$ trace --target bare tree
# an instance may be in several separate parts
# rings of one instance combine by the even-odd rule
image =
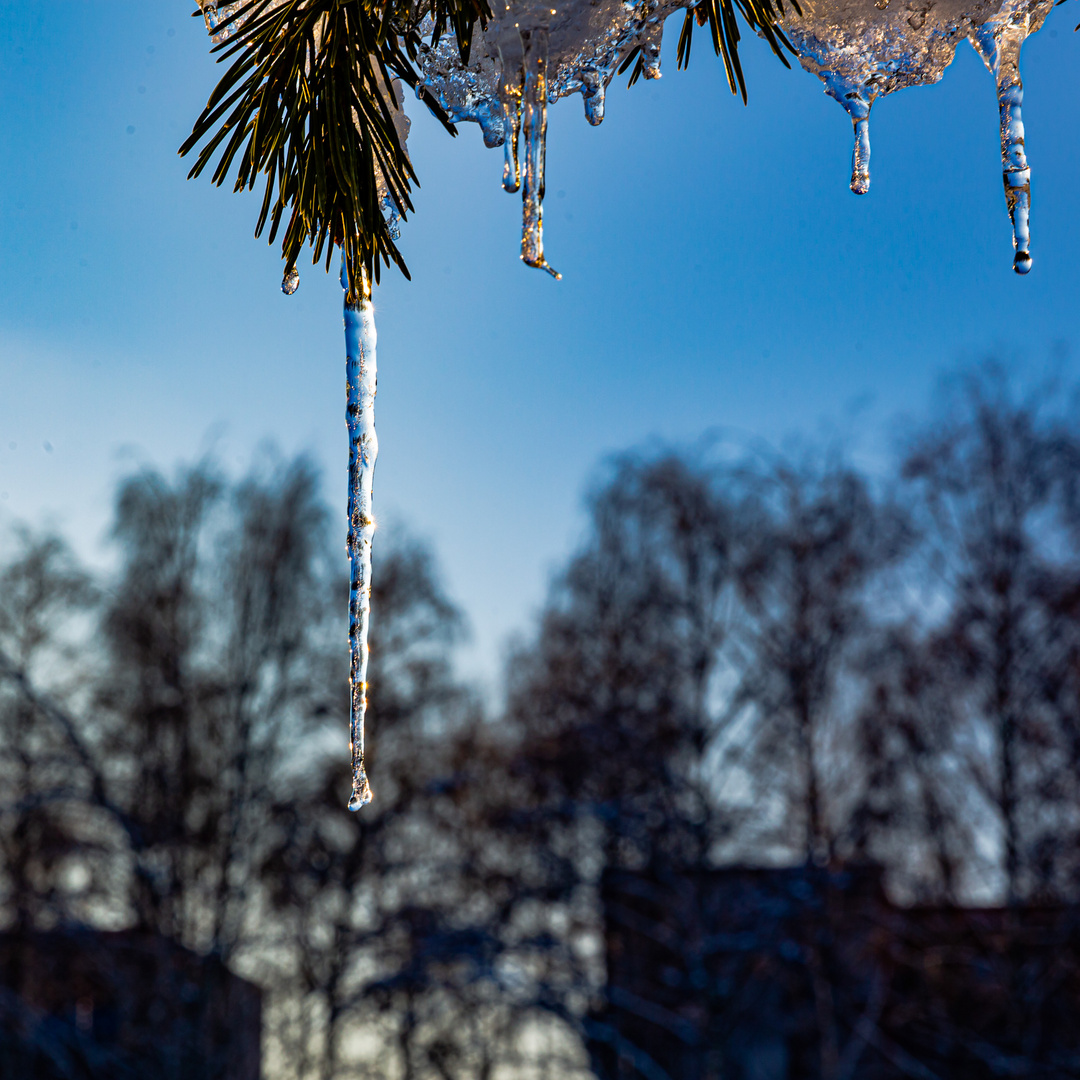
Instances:
[[[833,859],[851,796],[850,728],[855,662],[874,623],[870,610],[873,582],[902,554],[909,535],[896,506],[876,500],[866,479],[840,462],[810,462],[798,466],[782,461],[756,474],[753,537],[739,570],[740,598],[746,615],[740,636],[739,685],[728,706],[730,714],[748,713],[746,769],[754,784],[759,813],[773,828],[756,842],[778,844],[807,860],[823,863]],[[775,810],[771,817],[761,811],[771,805]]]
[[[36,536],[22,528],[15,533],[16,551],[0,572],[0,794],[0,906],[7,922],[16,932],[59,919],[101,893],[100,864],[90,857],[91,841],[67,803],[79,790],[78,779],[72,777],[67,741],[38,698],[24,691],[31,684],[65,698],[74,694],[85,671],[60,629],[88,607],[94,598],[87,575],[77,567],[67,547],[54,536]]]
[[[1075,640],[1075,624],[1060,598],[1071,593],[1080,577],[1080,564],[1063,518],[1064,464],[1076,460],[1078,438],[1067,417],[1050,415],[1045,391],[1018,402],[1002,369],[989,366],[965,376],[955,388],[948,412],[914,440],[903,466],[903,474],[917,492],[928,527],[926,532],[947,612],[925,643],[940,678],[949,681],[953,745],[962,749],[969,775],[996,819],[1001,839],[1000,871],[1005,895],[1012,903],[1029,894],[1046,872],[1036,870],[1036,850],[1054,824],[1053,800],[1041,788],[1059,753],[1058,721],[1049,694]]]

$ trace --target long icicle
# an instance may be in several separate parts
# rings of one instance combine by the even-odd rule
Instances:
[[[523,225],[521,258],[527,265],[545,270],[558,280],[562,276],[544,259],[542,229],[542,203],[544,195],[544,178],[546,143],[548,86],[547,82],[548,30],[545,25],[522,30],[523,60],[522,130],[525,160],[522,194],[523,200]]]
[[[348,806],[354,812],[371,801],[372,794],[365,768],[364,722],[367,704],[368,641],[371,587],[371,551],[375,524],[372,512],[373,476],[378,450],[378,443],[374,421],[374,402],[377,387],[376,328],[368,283],[365,278],[360,301],[354,304],[349,302],[349,279],[346,263],[343,257],[342,272],[347,379],[347,421],[349,440],[348,550],[350,561],[349,639],[350,643],[350,743],[352,766],[352,791]]]
[[[1023,86],[1019,70],[1020,49],[1030,30],[1028,13],[1015,22],[1008,11],[990,20],[968,36],[995,80],[998,95],[1003,181],[1007,205],[1013,228],[1014,256],[1014,270],[1019,274],[1027,274],[1031,268],[1029,216],[1030,212],[1030,171],[1025,152],[1022,114]]]

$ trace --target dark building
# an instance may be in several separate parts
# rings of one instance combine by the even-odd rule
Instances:
[[[200,956],[159,935],[135,932],[102,933],[84,929],[0,936],[0,1080],[208,1080],[260,1080],[261,998],[259,988],[229,972],[217,959]]]
[[[681,875],[610,872],[602,882],[608,973],[607,1003],[586,1020],[593,1067],[602,1080],[825,1080],[962,1080],[997,1077],[1080,1078],[1080,909],[1073,907],[1024,907],[1008,909],[900,908],[887,900],[878,870],[737,869]]]

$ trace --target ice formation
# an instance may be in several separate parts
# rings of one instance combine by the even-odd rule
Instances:
[[[560,276],[546,261],[543,247],[542,206],[545,184],[545,147],[548,104],[574,93],[582,94],[586,119],[595,127],[604,119],[605,92],[622,60],[637,46],[641,51],[644,77],[660,77],[660,43],[664,19],[678,9],[689,6],[685,0],[547,0],[502,0],[486,30],[475,26],[469,65],[462,65],[455,42],[445,35],[436,45],[421,48],[420,65],[425,84],[453,120],[479,123],[487,147],[504,146],[503,187],[509,192],[521,191],[523,210],[521,257],[526,264]]]
[[[219,2],[219,0],[198,0],[207,30],[215,45],[227,39],[234,31],[235,26],[229,22],[235,14],[243,7],[246,0],[231,0],[231,2]]]
[[[512,192],[521,187],[523,202],[522,260],[554,273],[544,257],[542,233],[546,104],[580,91],[588,121],[596,125],[603,120],[605,91],[620,64],[636,46],[647,78],[659,77],[661,37],[665,18],[679,8],[694,8],[699,0],[553,0],[554,8],[528,0],[505,3],[484,32],[477,25],[469,65],[462,66],[454,42],[447,37],[420,53],[425,84],[454,120],[478,122],[488,147],[504,145],[503,187]],[[1055,0],[800,0],[801,15],[787,2],[781,24],[801,63],[849,113],[854,127],[851,191],[864,195],[870,188],[869,115],[876,99],[901,88],[938,82],[962,39],[969,38],[998,82],[1005,191],[1014,231],[1015,269],[1024,274],[1030,267],[1028,224],[1030,174],[1024,154],[1019,53],[1024,39],[1040,27]]]
[[[1013,228],[1015,271],[1025,274],[1031,267],[1029,244],[1030,173],[1024,152],[1024,134],[1021,116],[1022,86],[1019,71],[1020,49],[1026,37],[1040,28],[1055,0],[876,0],[872,7],[867,0],[803,0],[803,17],[787,19],[783,26],[805,69],[821,78],[827,92],[849,111],[855,129],[851,190],[864,195],[870,186],[869,113],[876,99],[901,88],[938,82],[961,40],[968,37],[997,82],[1005,192]]]
[[[699,0],[503,0],[486,29],[475,27],[469,65],[463,65],[452,35],[420,48],[422,82],[453,120],[479,123],[487,147],[504,146],[503,188],[521,194],[523,205],[521,260],[559,277],[544,256],[542,224],[548,103],[581,92],[587,121],[595,126],[604,119],[605,91],[619,67],[637,49],[641,75],[660,78],[660,50],[665,18],[679,8],[695,9]],[[801,63],[849,113],[854,127],[851,191],[863,195],[870,189],[869,115],[875,99],[905,87],[938,82],[964,37],[969,38],[995,79],[998,93],[1004,186],[1013,229],[1016,272],[1025,274],[1032,266],[1029,246],[1030,172],[1025,155],[1019,56],[1024,39],[1041,26],[1055,0],[801,0],[799,15],[788,0],[781,24]],[[368,630],[370,616],[373,476],[378,447],[374,423],[376,383],[376,329],[367,281],[359,303],[349,304],[349,269],[342,263],[347,364],[347,422],[349,438],[350,678],[350,727],[352,766],[350,809],[357,810],[372,799],[364,762],[364,721],[367,704]],[[229,21],[244,3],[199,0],[209,34],[220,43],[234,31]],[[404,147],[409,128],[399,83],[387,89],[399,106],[395,121]],[[379,175],[379,194],[396,240],[397,212]],[[292,295],[300,283],[295,266],[286,269],[281,290]],[[429,43],[433,26],[430,20],[420,30]]]
[[[364,723],[367,704],[368,635],[370,614],[372,540],[375,528],[372,506],[374,468],[378,452],[378,442],[374,421],[374,405],[377,378],[376,349],[377,339],[373,309],[366,281],[359,304],[350,304],[348,273],[343,259],[341,277],[345,295],[344,320],[346,347],[347,400],[347,421],[349,440],[348,552],[350,560],[349,640],[350,644],[350,738],[352,773],[352,790],[348,809],[356,811],[370,801],[372,796],[365,768],[364,747]]]

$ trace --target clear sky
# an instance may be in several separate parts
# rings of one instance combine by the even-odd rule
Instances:
[[[589,128],[576,95],[549,110],[545,253],[565,278],[558,283],[518,262],[520,202],[500,190],[501,151],[486,151],[473,124],[450,140],[412,99],[411,152],[423,185],[401,241],[414,281],[388,278],[376,294],[379,340],[377,514],[430,540],[474,630],[471,670],[493,675],[507,632],[527,629],[551,575],[582,533],[581,498],[604,456],[631,445],[691,442],[712,427],[777,442],[792,432],[851,431],[866,455],[880,453],[890,417],[927,408],[939,373],[959,360],[994,352],[1035,370],[1073,344],[1080,303],[1080,40],[1073,32],[1080,8],[1055,9],[1024,50],[1026,144],[1033,169],[1032,274],[1016,277],[1002,189],[993,81],[966,43],[938,86],[904,91],[877,103],[871,121],[873,185],[867,198],[849,193],[851,123],[810,74],[785,70],[755,37],[743,39],[750,107],[732,98],[702,33],[688,73],[675,70],[676,30],[665,39],[662,81],[610,88],[605,124]],[[214,447],[228,467],[243,471],[270,439],[285,453],[308,450],[322,468],[344,532],[346,446],[340,290],[334,277],[303,265],[300,292],[283,297],[278,253],[253,237],[255,200],[185,179],[188,165],[175,154],[217,77],[202,25],[179,0],[0,2],[0,245],[0,527],[16,519],[59,527],[89,560],[102,561],[112,484],[137,461],[169,468]]]

